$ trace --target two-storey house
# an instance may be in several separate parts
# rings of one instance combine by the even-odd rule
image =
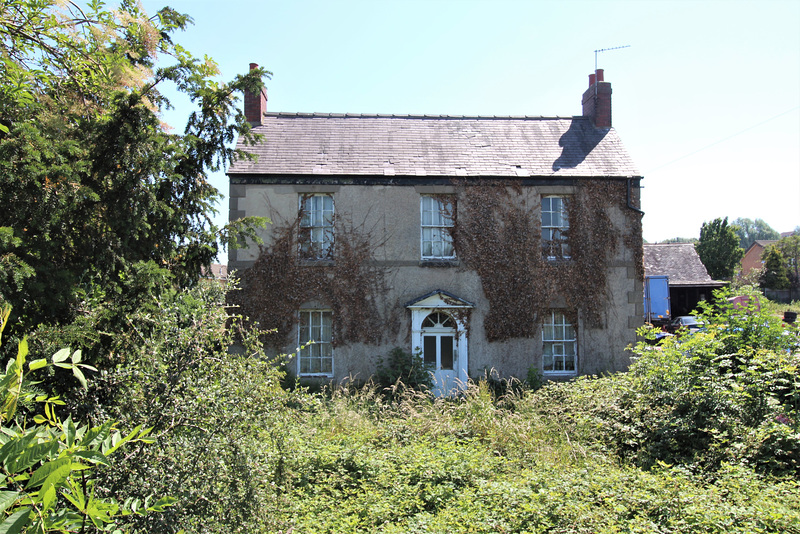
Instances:
[[[635,330],[642,322],[642,245],[639,201],[640,175],[611,125],[611,88],[600,69],[590,76],[581,117],[496,117],[334,114],[266,112],[266,94],[245,96],[246,113],[260,139],[255,145],[238,144],[257,158],[237,161],[229,170],[231,221],[249,214],[270,217],[263,245],[230,251],[229,268],[241,277],[242,289],[234,299],[263,328],[276,329],[266,340],[277,351],[295,352],[288,366],[295,375],[326,380],[367,379],[392,348],[400,347],[431,365],[439,391],[448,391],[487,371],[524,378],[531,368],[550,380],[627,369],[626,346],[635,341]]]

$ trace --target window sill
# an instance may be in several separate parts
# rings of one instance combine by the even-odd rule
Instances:
[[[542,377],[545,378],[554,379],[565,378],[569,378],[577,376],[577,371],[542,371]]]
[[[302,266],[322,267],[326,267],[335,265],[335,260],[324,258],[326,259],[300,258],[299,263]]]
[[[421,267],[444,268],[449,267],[457,267],[460,265],[460,261],[454,258],[450,259],[442,258],[432,258],[420,260],[419,265]]]

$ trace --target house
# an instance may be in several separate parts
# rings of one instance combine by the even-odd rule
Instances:
[[[741,269],[737,276],[741,279],[744,279],[752,276],[756,277],[756,283],[758,277],[764,266],[764,262],[762,260],[762,256],[767,247],[778,242],[777,240],[756,240],[747,250],[741,260]],[[752,272],[756,273],[754,276]]]
[[[635,329],[642,324],[642,248],[639,174],[611,124],[611,86],[597,69],[583,95],[583,115],[570,117],[489,117],[266,112],[266,93],[245,96],[246,115],[262,138],[251,146],[240,140],[238,147],[256,156],[253,160],[239,159],[229,168],[231,221],[247,215],[268,216],[272,223],[262,236],[264,243],[230,251],[228,269],[238,271],[243,289],[233,297],[244,313],[274,333],[264,339],[276,351],[295,352],[288,369],[299,377],[338,381],[367,379],[391,349],[399,346],[431,366],[439,391],[447,391],[489,370],[504,376],[525,377],[531,368],[551,380],[626,369],[629,363],[625,348],[635,340]]]
[[[691,314],[699,302],[711,299],[713,290],[723,287],[726,282],[712,280],[697,253],[694,244],[688,243],[671,243],[667,244],[644,244],[644,273],[646,278],[660,276],[668,276],[670,303],[672,317]]]

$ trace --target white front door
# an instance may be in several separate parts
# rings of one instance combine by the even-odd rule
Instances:
[[[438,290],[417,299],[406,305],[411,312],[411,322],[412,352],[419,355],[428,366],[433,378],[433,393],[438,396],[455,394],[464,389],[468,381],[468,345],[466,320],[468,316],[467,310],[473,308],[472,304],[442,290]]]
[[[424,363],[431,369],[434,385],[434,391],[436,395],[448,394],[459,389],[457,367],[458,354],[457,347],[455,321],[448,314],[441,312],[434,312],[427,316],[422,325],[422,354]]]

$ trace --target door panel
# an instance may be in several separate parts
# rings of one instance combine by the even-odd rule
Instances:
[[[454,338],[450,335],[444,335],[440,337],[440,369],[451,371],[454,369]]]

